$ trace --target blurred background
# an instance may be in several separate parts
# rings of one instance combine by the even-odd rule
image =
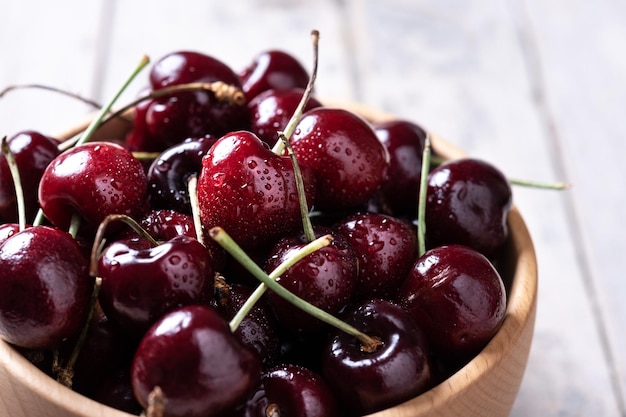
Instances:
[[[312,61],[310,29],[320,30],[320,65],[315,93],[322,99],[357,101],[413,121],[438,134],[470,154],[496,164],[509,178],[570,182],[573,188],[562,192],[515,188],[515,198],[535,241],[539,264],[540,291],[537,322],[531,358],[512,416],[624,416],[626,392],[626,302],[626,280],[622,265],[626,171],[623,160],[626,155],[626,53],[626,3],[615,0],[438,0],[252,0],[248,1],[80,0],[3,0],[0,4],[0,90],[10,85],[36,83],[57,87],[103,103],[109,99],[145,53],[154,61],[173,50],[195,50],[214,56],[239,72],[262,50],[281,49],[293,54],[309,69]],[[53,135],[82,120],[92,109],[72,99],[41,90],[17,90],[0,98],[0,135],[12,135],[26,128]],[[135,96],[144,83],[145,73],[125,92],[120,104]]]

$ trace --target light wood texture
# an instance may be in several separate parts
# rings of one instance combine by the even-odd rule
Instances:
[[[533,238],[538,258],[539,292],[535,336],[525,377],[511,416],[626,416],[626,337],[623,330],[626,319],[626,286],[619,257],[626,248],[621,237],[621,209],[626,201],[622,189],[626,183],[625,150],[626,66],[623,43],[626,38],[626,6],[620,1],[508,0],[439,1],[431,0],[283,0],[214,2],[189,0],[177,6],[163,0],[97,1],[60,0],[52,3],[43,0],[1,1],[0,6],[0,86],[29,82],[48,83],[104,102],[114,91],[144,52],[154,59],[174,49],[197,49],[214,55],[239,70],[261,49],[282,48],[294,54],[306,64],[310,63],[309,29],[321,30],[321,57],[317,91],[323,97],[358,101],[418,122],[471,154],[499,165],[509,177],[550,181],[565,180],[574,186],[563,193],[516,188],[514,197]],[[54,133],[75,122],[91,109],[47,92],[12,92],[0,100],[0,136],[28,128]]]

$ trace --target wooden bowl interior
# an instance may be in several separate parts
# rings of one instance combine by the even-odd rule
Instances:
[[[537,288],[537,273],[535,252],[529,233],[518,210],[514,206],[508,218],[511,235],[507,250],[506,268],[502,272],[504,280],[508,283],[509,294],[506,318],[501,329],[483,351],[464,367],[442,383],[425,393],[403,404],[371,415],[371,417],[417,417],[450,416],[503,417],[508,415],[515,399],[525,370],[533,334],[536,310]],[[130,415],[103,405],[65,388],[39,370],[13,348],[0,340],[0,415],[19,417],[129,417]],[[101,127],[94,138],[98,140],[119,139],[131,126],[132,114],[124,118],[115,119]],[[393,115],[352,103],[325,102],[330,106],[337,106],[351,110],[374,122],[395,119]],[[435,135],[431,135],[434,150],[440,155],[452,159],[466,156],[461,150]],[[67,139],[84,130],[90,121],[86,120],[58,136],[62,139]]]

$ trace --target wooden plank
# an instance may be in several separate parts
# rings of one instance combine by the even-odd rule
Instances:
[[[534,84],[527,70],[516,32],[515,10],[508,10],[499,3],[485,0],[470,3],[408,2],[395,1],[382,4],[354,1],[350,5],[359,42],[356,56],[364,102],[414,120],[439,133],[473,155],[494,162],[509,176],[528,179],[557,180],[561,172],[554,164],[549,136],[543,118],[533,99]],[[567,214],[570,201],[566,194],[533,190],[515,189],[515,198],[535,239],[540,271],[540,294],[535,339],[525,379],[512,415],[617,415],[617,401],[612,391],[610,374],[596,322],[593,317],[593,303],[588,296],[585,273],[574,260],[579,253]],[[562,14],[568,7],[562,3],[558,9]]]
[[[553,122],[551,137],[553,144],[555,163],[575,186],[569,195],[572,207],[567,217],[571,228],[577,231],[573,236],[577,249],[577,261],[585,275],[588,297],[593,305],[600,333],[605,342],[605,358],[612,365],[615,389],[620,393],[621,414],[626,414],[626,340],[623,330],[626,322],[626,305],[623,301],[626,287],[622,271],[621,254],[625,248],[619,226],[622,222],[622,208],[626,201],[623,190],[626,179],[623,157],[626,153],[626,125],[621,111],[626,105],[626,61],[623,53],[624,49],[626,8],[622,2],[607,0],[594,2],[553,0],[539,2],[525,1],[528,18],[524,23],[534,32],[528,37],[529,47],[541,64],[537,72],[538,82],[546,92],[538,98],[543,101],[545,117]]]
[[[1,7],[3,23],[0,27],[0,90],[9,85],[29,83],[39,83],[63,89],[87,97],[91,97],[92,77],[98,53],[99,15],[105,2],[88,2],[72,1],[67,4],[72,7],[63,7],[59,4],[42,0],[25,0],[19,2],[3,1]],[[0,135],[12,135],[21,130],[30,129],[39,130],[47,134],[53,134],[73,123],[91,108],[80,102],[57,94],[39,90],[22,90],[9,93],[0,100]]]

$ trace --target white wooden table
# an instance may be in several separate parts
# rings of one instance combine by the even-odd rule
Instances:
[[[239,70],[259,51],[272,48],[284,49],[311,65],[310,30],[316,28],[322,33],[317,91],[320,96],[359,101],[410,119],[443,136],[472,155],[496,163],[509,177],[573,183],[573,188],[565,193],[515,188],[515,199],[533,235],[539,260],[540,291],[537,323],[531,358],[512,416],[626,416],[626,275],[622,268],[626,170],[626,3],[615,0],[471,0],[371,0],[268,0],[264,1],[64,0],[0,1],[0,86],[36,82],[66,89],[101,102],[109,98],[145,52],[154,60],[175,49],[201,50],[218,58]],[[0,136],[29,128],[52,134],[66,128],[91,109],[74,101],[48,92],[23,90],[0,99]]]

